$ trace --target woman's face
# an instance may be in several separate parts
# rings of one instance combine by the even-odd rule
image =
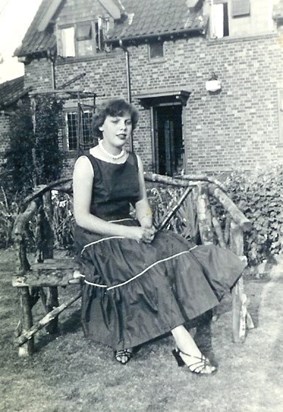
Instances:
[[[132,130],[132,123],[130,114],[123,114],[125,115],[112,117],[113,116],[107,116],[103,124],[100,128],[102,132],[104,142],[110,146],[117,147],[122,147],[130,137]]]

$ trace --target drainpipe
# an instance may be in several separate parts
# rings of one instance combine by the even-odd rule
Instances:
[[[121,47],[125,54],[126,75],[127,91],[127,99],[130,104],[132,99],[131,92],[131,85],[130,66],[130,58],[128,49],[123,44],[122,40],[120,38],[119,40],[119,46]],[[133,144],[133,135],[131,134],[129,145],[130,151],[132,152],[134,151]]]
[[[124,46],[122,41],[120,38],[119,42],[119,46],[121,47],[125,54],[126,72],[127,90],[127,98],[129,103],[131,103],[131,93],[130,74],[130,64],[129,53],[128,49]]]
[[[55,63],[55,59],[52,59],[51,62],[51,73],[52,87],[55,91],[56,88],[56,76]]]
[[[56,56],[53,50],[52,49],[48,49],[47,52],[47,56],[50,60],[51,66],[51,81],[52,89],[55,90],[56,88],[56,72],[55,68],[56,60]]]

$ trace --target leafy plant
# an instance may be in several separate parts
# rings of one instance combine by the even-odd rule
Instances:
[[[72,210],[73,210],[72,197],[65,193],[61,193],[54,189],[52,192],[53,216],[53,223],[54,235],[55,247],[59,248],[61,247],[69,249],[73,246],[73,238],[74,220]]]
[[[251,265],[255,265],[265,260],[272,260],[273,256],[282,252],[283,244],[283,211],[282,206],[283,202],[283,165],[276,165],[267,167],[263,169],[247,173],[239,171],[233,171],[227,178],[225,182],[231,197],[241,210],[252,223],[252,231],[245,236],[245,250]]]
[[[63,102],[51,96],[38,96],[34,101],[33,108],[29,99],[20,102],[11,117],[11,129],[7,139],[10,141],[10,146],[5,155],[7,161],[4,166],[5,180],[6,182],[5,189],[8,195],[18,195],[19,199],[23,199],[29,193],[35,185],[44,184],[60,178],[65,156],[59,146],[59,132],[62,121],[62,112]]]
[[[7,137],[10,142],[10,146],[5,155],[7,161],[4,165],[4,171],[5,177],[2,184],[8,197],[10,196],[19,195],[20,198],[24,198],[31,190],[33,186],[33,174],[34,170],[33,163],[32,151],[35,142],[33,130],[32,115],[29,98],[20,103],[11,115],[10,128],[10,132]]]
[[[0,206],[0,247],[6,248],[12,244],[12,232],[15,219],[19,211],[18,203],[14,200],[9,202],[4,189],[1,186],[1,197]]]
[[[35,153],[35,167],[37,180],[37,184],[44,184],[59,179],[62,171],[64,155],[63,154],[59,147],[59,134],[63,104],[63,100],[58,100],[53,97],[43,95],[36,98],[35,105],[35,145],[34,149]]]

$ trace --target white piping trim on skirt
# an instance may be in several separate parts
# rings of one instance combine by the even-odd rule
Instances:
[[[160,263],[162,263],[169,260],[180,256],[184,254],[190,253],[190,251],[196,247],[198,246],[194,246],[194,247],[186,251],[183,251],[176,254],[160,260],[155,262],[149,266],[141,272],[131,278],[126,281],[125,281],[113,286],[102,285],[93,283],[86,280],[84,282],[90,285],[102,288],[106,288],[107,290],[111,290],[125,285],[131,282],[141,276],[146,272],[156,265]]]

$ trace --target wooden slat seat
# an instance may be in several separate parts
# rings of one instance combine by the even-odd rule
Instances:
[[[17,276],[19,275],[13,276],[12,282],[12,286],[17,287],[40,287],[67,286],[70,284],[80,284],[80,277],[73,275],[76,269],[76,265],[73,258],[69,257],[70,258],[51,259],[47,259],[42,263],[34,263],[32,266],[32,270],[28,271],[23,275]]]

